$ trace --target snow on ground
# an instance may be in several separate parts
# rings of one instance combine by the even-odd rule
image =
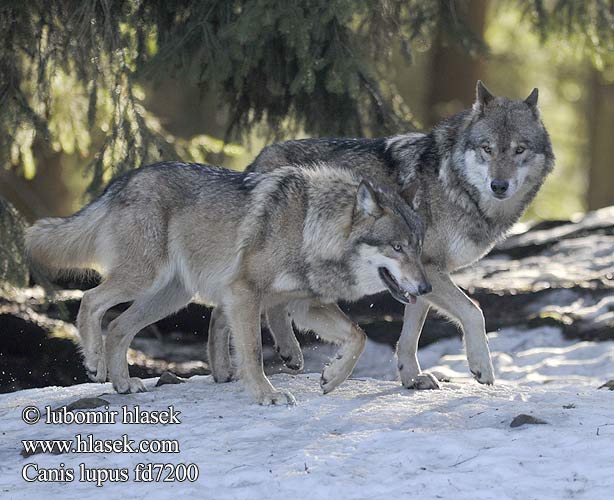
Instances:
[[[110,393],[110,385],[87,384],[66,388],[33,389],[0,396],[1,443],[0,452],[0,498],[148,498],[283,499],[322,498],[367,499],[391,498],[518,499],[610,498],[614,487],[614,391],[596,389],[614,376],[614,342],[593,343],[565,341],[556,329],[543,328],[526,332],[508,330],[490,335],[498,381],[493,387],[481,386],[468,378],[459,340],[445,340],[419,351],[424,366],[449,379],[441,391],[408,391],[389,379],[394,373],[394,360],[389,347],[370,343],[353,377],[334,392],[322,397],[318,387],[319,374],[272,376],[274,385],[292,391],[299,402],[296,407],[261,407],[252,403],[238,382],[216,386],[209,377],[194,377],[185,384],[154,388],[155,379],[145,382],[152,392],[127,396]],[[39,423],[28,427],[21,419],[22,409],[29,405],[56,407],[83,397],[101,396],[110,402],[110,409],[136,405],[147,410],[162,410],[171,405],[181,412],[179,425],[55,425]],[[74,467],[132,468],[138,463],[197,463],[201,474],[195,483],[134,483],[108,483],[100,487],[84,482],[57,483],[25,482],[21,476],[23,465],[36,462],[41,468]],[[111,440],[127,433],[131,439],[178,439],[181,454],[80,454],[20,456],[22,439],[71,439],[77,432]],[[521,412],[545,420],[547,424],[510,428],[511,420]],[[311,354],[309,370],[321,369]]]

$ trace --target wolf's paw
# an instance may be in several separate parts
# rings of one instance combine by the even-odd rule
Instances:
[[[90,356],[85,358],[83,363],[87,373],[88,377],[92,382],[103,383],[107,381],[107,369],[106,360],[104,356],[99,356],[98,359],[94,359]]]
[[[296,400],[294,396],[288,391],[280,390],[273,390],[261,394],[256,397],[258,404],[266,406],[273,405],[287,405],[292,406],[296,404]]]
[[[429,373],[425,372],[421,372],[419,365],[415,363],[405,362],[401,362],[398,366],[400,377],[403,387],[415,390],[431,390],[440,389],[439,383],[436,377]]]
[[[495,379],[494,370],[492,363],[487,339],[484,337],[483,341],[469,343],[470,338],[467,338],[467,356],[469,368],[475,379],[480,383],[489,385],[493,384]]]
[[[223,383],[230,382],[233,378],[232,363],[228,351],[224,352],[220,349],[217,349],[213,356],[210,357],[209,364],[213,378],[216,383]]]
[[[481,384],[491,385],[494,384],[495,379],[494,375],[494,371],[491,365],[490,367],[486,367],[486,371],[470,369],[470,370],[476,380]]]
[[[121,378],[113,381],[113,386],[116,391],[121,394],[129,394],[134,393],[147,392],[147,390],[141,379],[136,377],[129,378]]]
[[[339,356],[330,364],[325,367],[321,375],[320,384],[324,394],[326,394],[332,391],[348,378],[352,371],[356,361],[350,362],[344,362],[344,357]]]
[[[364,348],[366,340],[366,335],[356,326],[355,334],[351,340],[341,345],[337,355],[331,363],[325,367],[322,373],[320,384],[325,395],[332,391],[350,376]]]
[[[101,357],[98,361],[97,365],[96,370],[87,370],[88,377],[94,382],[103,383],[107,382],[107,369],[105,357]]]
[[[490,358],[490,354],[486,352],[479,356],[468,356],[469,368],[474,377],[479,383],[491,385],[495,382],[494,369]]]
[[[226,383],[232,381],[233,377],[233,374],[229,367],[218,368],[219,367],[213,370],[212,369],[212,374],[213,378],[216,383]]]
[[[441,388],[439,382],[435,376],[427,372],[423,372],[415,376],[414,376],[408,384],[403,384],[406,388],[410,389],[419,390],[437,390]]]
[[[290,348],[288,351],[284,350],[279,346],[274,347],[276,352],[277,352],[287,368],[293,371],[298,372],[302,371],[304,366],[304,361],[302,351],[297,343],[297,349],[292,348],[295,346],[289,346]]]

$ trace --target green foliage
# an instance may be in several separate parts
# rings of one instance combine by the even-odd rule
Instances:
[[[27,178],[37,171],[32,148],[39,144],[85,156],[94,151],[90,192],[95,193],[114,175],[161,158],[206,159],[212,154],[233,154],[237,149],[224,144],[263,124],[272,137],[289,136],[301,131],[309,135],[370,135],[394,133],[412,128],[412,114],[388,80],[394,47],[401,46],[409,63],[414,48],[424,45],[436,31],[473,54],[486,49],[480,39],[471,33],[460,13],[463,0],[204,0],[197,2],[186,0],[52,0],[4,1],[0,5],[0,157],[3,164],[20,168]],[[223,142],[202,135],[189,142],[172,136],[143,104],[145,95],[140,84],[160,76],[180,78],[216,95],[230,117]],[[544,39],[554,32],[572,33],[599,61],[611,52],[614,36],[612,3],[599,0],[585,2],[518,0],[526,18]]]
[[[32,147],[39,142],[69,153],[76,151],[87,157],[90,147],[96,147],[90,191],[97,192],[111,176],[161,158],[205,159],[210,152],[231,154],[237,149],[223,144],[264,122],[273,136],[282,137],[300,129],[309,134],[354,135],[397,132],[410,126],[410,112],[377,84],[391,57],[393,44],[401,41],[409,58],[412,44],[429,37],[433,28],[444,22],[466,48],[479,46],[461,21],[454,19],[452,3],[432,1],[311,0],[306,2],[265,0],[151,1],[103,0],[90,1],[36,0],[25,2],[3,2],[0,8],[0,153],[30,179],[36,172]],[[143,105],[144,94],[138,83],[162,75],[185,79],[204,90],[214,90],[230,114],[225,141],[219,142],[202,136],[188,143],[170,135]]]
[[[526,0],[521,2],[525,15],[530,21],[533,27],[539,34],[542,42],[552,38],[564,39],[591,58],[594,65],[600,70],[605,69],[607,63],[610,67],[614,61],[614,3],[602,0],[583,1],[571,0],[559,0],[548,2],[541,0]]]

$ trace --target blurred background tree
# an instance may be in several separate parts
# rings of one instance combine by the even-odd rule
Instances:
[[[71,213],[117,174],[162,159],[210,162],[240,169],[271,139],[327,135],[376,136],[427,127],[471,104],[476,78],[484,79],[494,93],[524,98],[535,85],[540,88],[540,106],[557,154],[557,169],[529,210],[527,218],[563,218],[581,210],[614,204],[614,174],[610,164],[614,154],[612,136],[614,121],[614,4],[605,1],[537,0],[494,1],[478,0],[325,0],[291,1],[259,0],[150,1],[124,0],[3,0],[0,5],[0,192],[28,218]]]

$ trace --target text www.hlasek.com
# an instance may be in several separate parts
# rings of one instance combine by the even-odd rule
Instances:
[[[178,440],[141,440],[137,443],[133,440],[128,438],[127,434],[122,435],[121,439],[96,439],[91,433],[84,437],[76,433],[75,439],[67,440],[23,440],[22,442],[25,453],[29,455],[36,453],[51,453],[56,454],[71,453],[180,453]]]

